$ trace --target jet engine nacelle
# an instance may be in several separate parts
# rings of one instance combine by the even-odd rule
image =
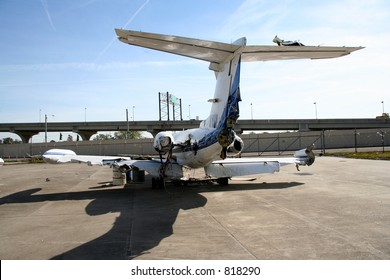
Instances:
[[[156,151],[157,151],[164,154],[168,152],[172,149],[174,144],[173,137],[171,132],[160,132],[155,136],[154,140],[154,144],[153,145]]]
[[[244,143],[242,139],[239,136],[235,135],[233,142],[228,146],[227,150],[230,156],[235,156],[240,155],[244,147]]]

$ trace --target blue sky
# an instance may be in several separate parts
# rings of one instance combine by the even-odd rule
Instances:
[[[133,107],[135,120],[158,120],[158,92],[170,92],[183,100],[183,118],[188,120],[191,105],[191,118],[198,116],[201,120],[208,116],[210,105],[207,101],[214,93],[214,75],[208,68],[208,63],[146,49],[129,46],[118,41],[115,36],[114,28],[121,28],[225,42],[229,43],[243,36],[247,37],[249,45],[271,45],[275,35],[287,40],[300,40],[304,45],[361,46],[367,47],[346,57],[326,60],[306,60],[245,63],[242,67],[241,84],[242,101],[241,106],[241,118],[246,119],[252,117],[262,119],[289,118],[315,118],[315,107],[313,103],[317,103],[318,118],[370,118],[381,114],[383,100],[386,112],[390,111],[390,55],[388,50],[390,45],[390,2],[386,0],[274,1],[249,0],[245,1],[200,0],[192,1],[162,0],[0,0],[0,123],[43,121],[46,113],[50,122],[93,121],[125,120],[125,112],[128,107],[131,118]],[[11,136],[17,139],[17,135],[0,133],[0,138]],[[40,133],[33,141],[38,142],[44,138]]]

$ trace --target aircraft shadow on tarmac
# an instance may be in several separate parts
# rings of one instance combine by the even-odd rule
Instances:
[[[14,203],[31,203],[49,201],[82,200],[92,200],[85,209],[86,213],[91,216],[102,215],[109,213],[119,213],[110,230],[101,236],[66,252],[56,255],[51,259],[71,259],[84,260],[101,259],[105,260],[116,259],[132,259],[147,253],[151,249],[155,247],[165,238],[173,234],[173,226],[180,210],[187,210],[202,207],[207,203],[207,199],[200,193],[209,192],[220,192],[265,189],[279,189],[295,187],[303,184],[294,182],[286,183],[269,183],[231,184],[227,186],[207,185],[182,187],[169,185],[166,190],[154,190],[142,184],[138,184],[124,189],[116,188],[92,187],[86,191],[45,194],[37,194],[42,188],[29,189],[0,198],[0,205]]]

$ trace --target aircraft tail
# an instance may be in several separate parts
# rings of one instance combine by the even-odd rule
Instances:
[[[200,124],[203,127],[215,128],[223,122],[234,122],[238,117],[238,103],[240,100],[239,88],[240,68],[241,61],[262,61],[296,59],[314,59],[340,57],[362,48],[363,47],[336,47],[302,46],[260,46],[258,45],[246,46],[246,38],[244,37],[231,44],[217,42],[184,37],[142,32],[119,29],[115,29],[117,35],[119,40],[124,43],[188,57],[210,62],[209,70],[214,70],[217,80],[214,97],[209,100],[212,104],[210,116]]]
[[[217,65],[214,63],[210,63],[210,69],[215,72],[216,80],[216,85],[213,99],[207,100],[212,103],[211,109],[209,117],[202,122],[200,126],[203,127],[215,128],[223,122],[225,123],[225,128],[234,124],[239,116],[239,108],[238,104],[241,100],[239,82],[240,84],[241,54],[246,42],[246,38],[241,38],[232,44],[232,48],[237,50],[223,63]]]

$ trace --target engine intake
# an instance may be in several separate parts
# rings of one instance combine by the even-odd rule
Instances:
[[[228,147],[228,153],[233,156],[235,156],[240,155],[244,147],[244,143],[242,139],[238,136],[236,134],[233,141]]]
[[[173,140],[172,135],[166,132],[161,132],[157,134],[154,141],[154,145],[153,145],[156,151],[157,151],[160,153],[164,153],[164,154],[170,151],[173,147]]]

